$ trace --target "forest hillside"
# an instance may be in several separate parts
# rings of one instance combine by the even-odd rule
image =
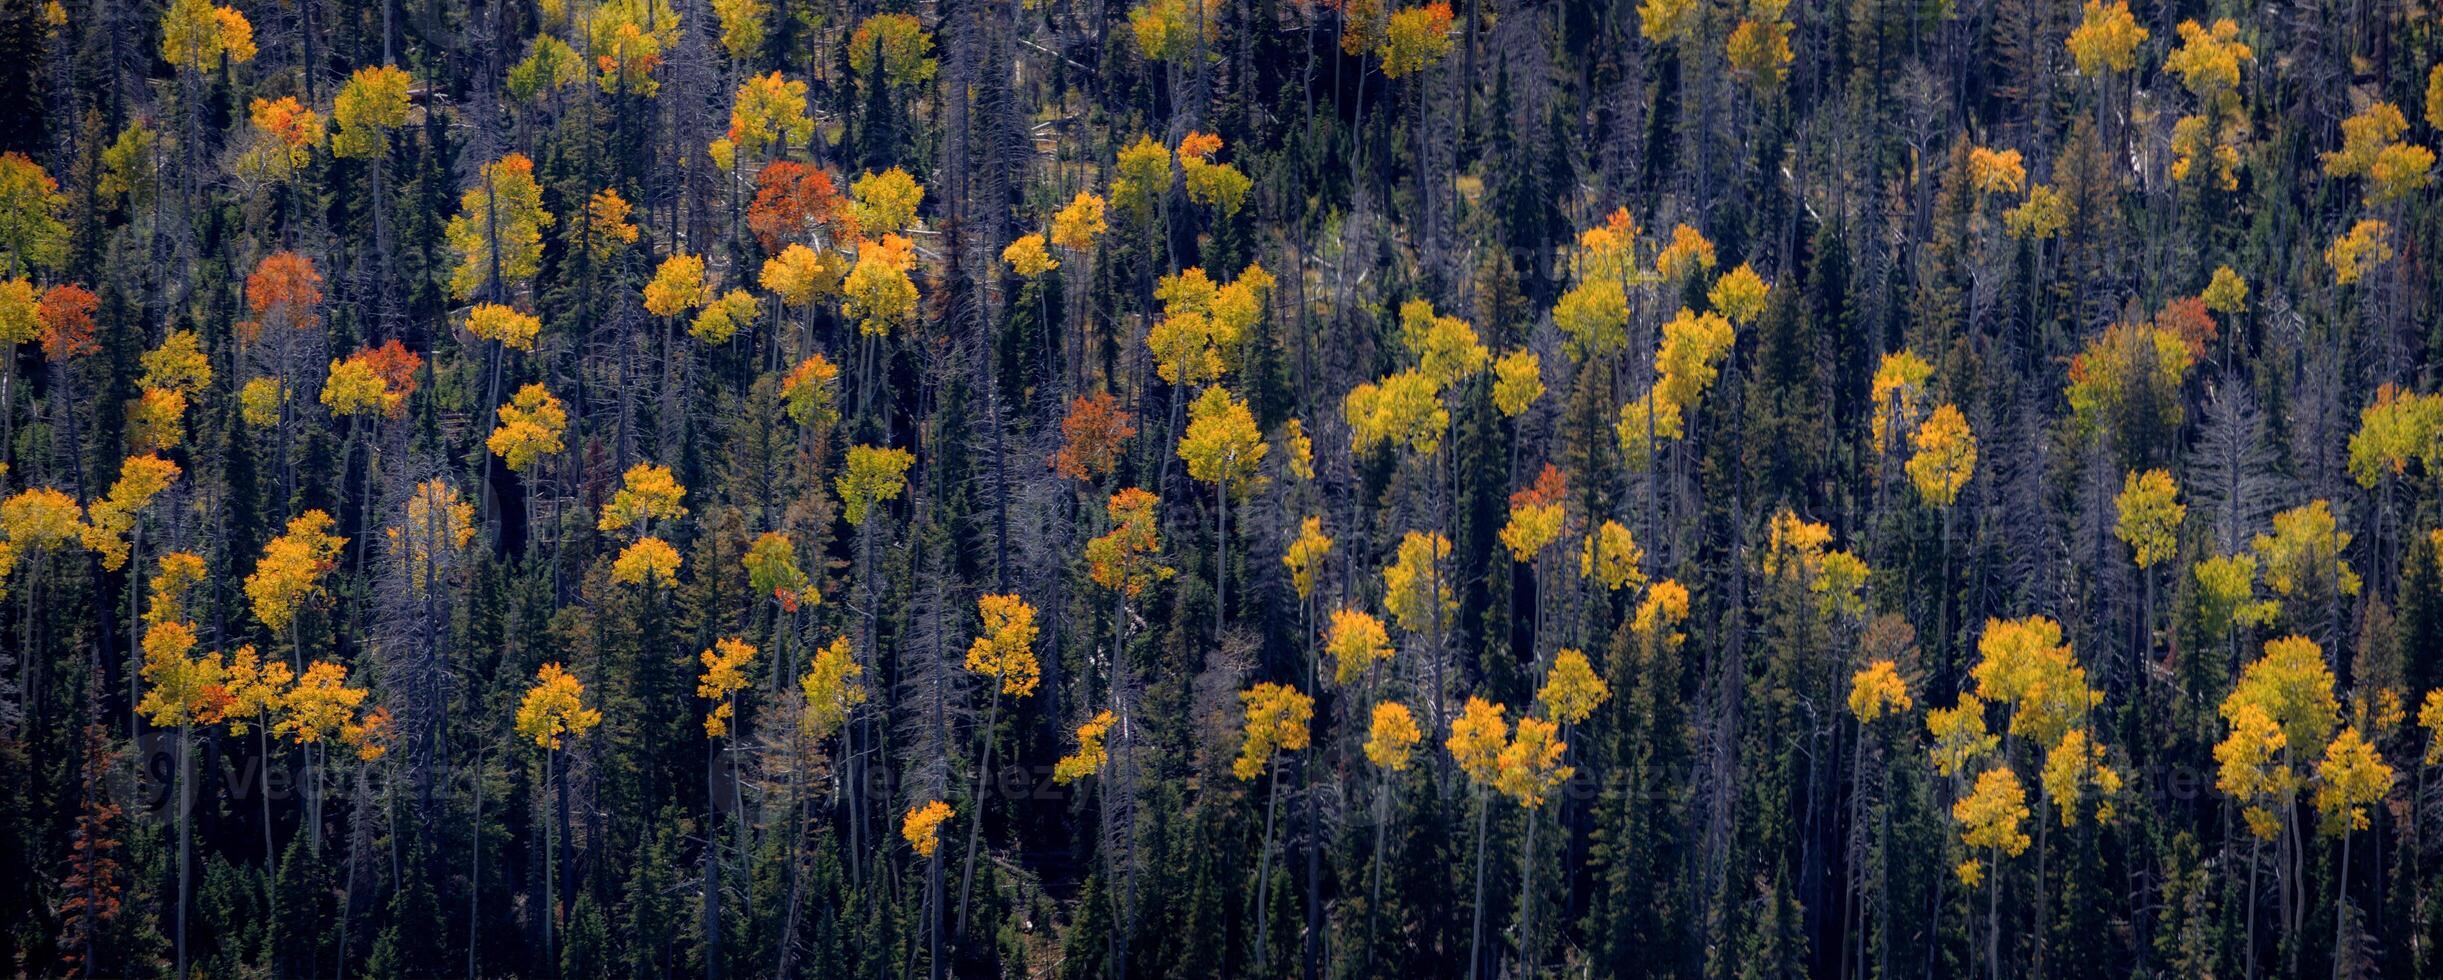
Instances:
[[[0,0],[0,974],[137,977],[2346,977],[2443,975],[2443,293],[2435,149],[2443,143],[2443,21],[2425,1],[1708,0]]]

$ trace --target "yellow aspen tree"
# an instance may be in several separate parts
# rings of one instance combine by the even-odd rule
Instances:
[[[1494,362],[1495,381],[1493,395],[1495,407],[1507,418],[1517,418],[1545,393],[1546,387],[1542,379],[1540,359],[1532,351],[1520,349],[1506,353]]]
[[[624,547],[615,560],[610,573],[613,583],[628,585],[655,585],[667,589],[677,586],[676,574],[683,560],[675,548],[662,538],[645,535]]]
[[[1175,570],[1161,563],[1157,518],[1158,497],[1145,489],[1129,487],[1111,495],[1105,508],[1113,530],[1090,540],[1085,550],[1090,576],[1098,585],[1121,594],[1124,599],[1135,599],[1148,587],[1172,576]]]
[[[1726,60],[1734,76],[1762,94],[1776,92],[1786,80],[1789,67],[1795,56],[1789,41],[1793,26],[1784,18],[1790,0],[1747,0],[1741,5],[1744,14],[1725,41]]]
[[[1344,687],[1351,685],[1371,671],[1375,665],[1390,658],[1394,652],[1381,620],[1360,610],[1343,608],[1333,612],[1325,646],[1334,663],[1333,682]]]
[[[243,63],[251,60],[257,52],[251,25],[242,13],[232,7],[214,5],[207,0],[174,0],[163,16],[161,28],[161,56],[172,66],[198,75],[218,70],[225,58],[230,63]]]
[[[560,887],[558,866],[570,864],[570,825],[567,786],[558,764],[566,739],[578,737],[602,723],[601,711],[585,705],[583,684],[557,662],[546,663],[538,669],[536,683],[526,691],[514,718],[515,735],[545,750],[545,784],[554,788],[557,794],[556,849],[552,834],[554,821],[546,820],[545,860],[546,908],[544,923],[546,947],[550,946],[552,932],[564,913],[557,895]]]
[[[2149,36],[2149,32],[2137,24],[2126,0],[2116,0],[2108,6],[2100,0],[2085,0],[2080,25],[2071,31],[2065,42],[2080,73],[2092,77],[2127,72],[2134,67],[2136,50]]]
[[[1474,877],[1474,905],[1469,964],[1482,963],[1484,876],[1489,795],[1499,787],[1503,772],[1503,754],[1511,745],[1503,705],[1472,696],[1468,698],[1460,716],[1452,720],[1445,748],[1473,787],[1477,806],[1476,851]]]
[[[1923,402],[1933,367],[1912,351],[1904,349],[1884,355],[1872,379],[1869,396],[1874,404],[1871,426],[1879,457],[1897,449],[1897,438],[1914,430],[1924,411]]]
[[[186,960],[186,914],[191,888],[190,859],[194,802],[192,787],[192,731],[195,725],[216,725],[225,719],[231,703],[227,691],[224,660],[218,652],[189,656],[196,643],[193,625],[178,619],[164,618],[143,640],[143,675],[147,691],[134,710],[159,727],[177,727],[178,733],[172,793],[179,826],[177,857],[180,865],[174,940],[182,976]],[[174,590],[183,590],[192,580],[172,579]]]
[[[2338,522],[2327,500],[2319,499],[2274,515],[2271,534],[2259,533],[2252,538],[2251,549],[2258,561],[2265,584],[2271,588],[2289,622],[2309,622],[2309,614],[2319,612],[2326,621],[2339,623],[2341,599],[2359,594],[2364,582],[2343,556],[2355,536],[2338,530]]]
[[[2167,471],[2155,468],[2142,473],[2131,471],[2126,477],[2124,487],[2116,499],[2116,537],[2131,546],[2144,586],[2139,640],[2151,654],[2152,649],[2155,579],[2152,568],[2177,556],[2179,531],[2188,510],[2178,499],[2179,488]]]
[[[1394,80],[1426,70],[1444,59],[1453,48],[1452,25],[1455,16],[1449,3],[1438,1],[1394,10],[1387,19],[1375,52],[1385,76]]]
[[[531,352],[541,328],[541,319],[511,307],[494,303],[480,303],[471,307],[464,322],[469,332],[479,339],[496,343],[507,349]]]
[[[682,502],[686,492],[667,467],[649,463],[637,463],[623,475],[623,485],[602,508],[597,526],[601,531],[617,531],[635,527],[639,534],[650,533],[654,521],[683,519],[689,512]]]
[[[1214,209],[1224,221],[1236,215],[1252,187],[1252,180],[1233,164],[1213,161],[1212,156],[1223,146],[1220,136],[1198,132],[1191,132],[1181,140],[1176,152],[1176,158],[1181,168],[1184,188],[1192,201]]]
[[[457,259],[450,280],[451,296],[465,298],[482,293],[494,301],[508,300],[516,290],[529,285],[541,266],[543,230],[555,222],[543,203],[532,160],[521,154],[511,153],[481,168],[476,185],[462,195],[460,213],[448,221],[443,234]]]
[[[732,636],[718,640],[698,656],[704,668],[697,689],[698,697],[715,703],[702,721],[709,738],[727,737],[736,716],[736,694],[747,685],[746,670],[758,652],[756,647]]]
[[[881,337],[890,333],[893,328],[904,324],[913,316],[919,292],[909,274],[915,263],[912,242],[894,233],[857,244],[855,262],[842,282],[843,295],[842,316],[857,322],[861,336]]]
[[[848,51],[851,71],[870,82],[880,77],[893,85],[905,87],[919,86],[930,80],[936,72],[937,62],[931,55],[935,41],[915,15],[902,13],[883,13],[869,16],[859,23],[849,39]]]
[[[88,550],[96,551],[103,569],[114,571],[126,565],[134,548],[141,547],[141,516],[147,506],[178,479],[182,471],[175,463],[154,455],[136,455],[122,461],[120,474],[107,495],[88,508],[88,522],[79,532]]]
[[[2116,801],[2123,784],[2122,775],[2104,762],[2102,747],[2090,738],[2085,728],[2073,728],[2045,753],[2040,782],[2045,796],[2057,810],[2060,822],[2065,828],[2078,825],[2081,800],[2093,798],[2095,819],[2100,823],[2110,823],[2117,811]]]
[[[718,168],[735,173],[741,163],[762,159],[768,151],[774,156],[786,155],[788,148],[811,140],[815,125],[807,113],[807,82],[788,79],[777,71],[748,78],[735,92],[727,132],[710,145],[710,155]]]
[[[510,402],[497,408],[498,423],[487,439],[487,448],[502,459],[511,470],[524,474],[543,456],[555,455],[564,449],[563,438],[567,424],[567,415],[562,403],[537,382],[522,386]]]
[[[1274,824],[1278,804],[1279,754],[1303,751],[1309,747],[1313,703],[1311,697],[1288,685],[1263,682],[1240,694],[1246,714],[1241,749],[1232,766],[1232,775],[1244,782],[1269,774],[1265,828],[1261,843],[1256,895],[1267,894]],[[1257,962],[1262,962],[1269,920],[1266,904],[1258,904]]]
[[[720,24],[719,40],[733,63],[743,63],[753,58],[761,49],[767,36],[766,22],[772,7],[764,0],[713,0],[712,6]]]
[[[1033,279],[1058,268],[1060,263],[1046,249],[1046,238],[1038,232],[1023,235],[1012,241],[1001,253],[1002,259],[1019,277]]]
[[[1310,515],[1302,521],[1298,535],[1285,550],[1282,561],[1290,571],[1293,585],[1302,603],[1311,599],[1323,561],[1329,554],[1334,544],[1333,539],[1322,533],[1322,518],[1318,515]]]
[[[654,277],[643,289],[643,304],[647,311],[658,317],[671,318],[680,316],[703,305],[707,297],[707,288],[704,277],[705,263],[701,256],[674,252],[658,266]]]
[[[2395,772],[2354,726],[2343,730],[2328,746],[2317,770],[2318,785],[2313,800],[2323,819],[2324,832],[2342,837],[2342,848],[2335,894],[2335,935],[2344,935],[2347,925],[2350,852],[2356,831],[2369,827],[2367,806],[2384,799],[2395,782]],[[2336,949],[2334,971],[2338,975],[2348,972],[2344,962],[2351,958],[2347,949]]]
[[[741,330],[752,328],[758,320],[761,306],[753,294],[743,289],[732,289],[716,298],[709,299],[698,312],[689,328],[689,336],[709,345],[725,344]]]
[[[747,572],[750,592],[758,596],[770,596],[785,613],[795,613],[801,605],[819,604],[822,599],[820,591],[800,565],[794,539],[784,531],[766,531],[759,535],[749,547],[740,562]]]
[[[320,592],[321,579],[336,567],[336,562],[347,539],[329,534],[336,522],[325,512],[316,508],[288,521],[286,532],[268,541],[253,573],[244,580],[244,590],[259,621],[276,633],[289,631],[301,606]]]
[[[1593,671],[1585,654],[1577,649],[1563,648],[1557,652],[1536,698],[1547,716],[1568,726],[1582,723],[1611,696],[1609,686]]]
[[[1102,196],[1080,190],[1072,200],[1053,216],[1051,223],[1050,242],[1058,247],[1077,252],[1087,252],[1092,250],[1100,236],[1108,230],[1106,218],[1106,201]]]
[[[1582,544],[1579,565],[1580,575],[1599,584],[1609,592],[1642,585],[1647,580],[1642,568],[1644,553],[1627,527],[1608,519],[1591,532]]]
[[[1114,713],[1104,709],[1091,719],[1077,727],[1074,732],[1078,747],[1076,751],[1059,759],[1055,765],[1054,781],[1062,785],[1068,785],[1101,771],[1108,758],[1106,740],[1109,731],[1115,722]]]
[[[810,355],[799,363],[785,376],[782,386],[784,409],[792,420],[802,426],[827,428],[839,419],[839,367],[820,353]]]
[[[2355,283],[2375,267],[2390,261],[2395,255],[2391,242],[2392,229],[2388,223],[2377,219],[2365,219],[2358,222],[2346,233],[2334,240],[2323,255],[2333,271],[2335,285],[2346,286]]]
[[[891,167],[879,173],[866,172],[851,184],[852,210],[858,229],[867,237],[888,237],[903,234],[914,221],[925,195],[925,188],[901,167]]]
[[[803,702],[799,718],[800,734],[811,741],[819,741],[839,731],[855,708],[867,700],[868,693],[862,681],[863,667],[855,660],[848,637],[842,636],[817,652],[800,683]]]
[[[1189,409],[1189,421],[1176,449],[1193,479],[1213,484],[1216,489],[1217,546],[1215,632],[1218,640],[1227,614],[1228,524],[1229,499],[1233,494],[1242,496],[1264,485],[1259,469],[1270,448],[1263,438],[1246,403],[1219,386],[1207,388]]]
[[[2424,188],[2431,182],[2435,155],[2432,150],[2398,139],[2407,129],[2407,121],[2399,108],[2388,102],[2376,101],[2341,123],[2343,146],[2339,150],[2320,154],[2326,176],[2364,178],[2364,203],[2370,208],[2380,207]]]
[[[665,52],[676,48],[682,32],[681,18],[669,0],[604,0],[586,21],[589,50],[599,71],[598,83],[604,93],[651,98],[659,93],[660,83],[653,73],[665,61]]]
[[[914,461],[913,454],[905,450],[887,447],[857,446],[849,449],[846,465],[834,483],[844,507],[844,516],[851,525],[862,526],[874,505],[896,499],[906,487],[905,474]]]
[[[939,845],[939,827],[952,816],[952,807],[944,801],[934,800],[910,809],[903,820],[902,837],[918,856],[930,859],[936,855]]]
[[[1911,437],[1913,452],[1907,465],[1908,474],[1923,500],[1936,507],[1948,510],[1974,473],[1977,460],[1977,440],[1963,416],[1955,406],[1946,403],[1936,407]]]

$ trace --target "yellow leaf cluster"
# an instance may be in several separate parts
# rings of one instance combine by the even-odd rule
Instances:
[[[2079,664],[2070,646],[2063,641],[2060,624],[2042,615],[2012,620],[1989,619],[1979,640],[1980,662],[1970,671],[1977,684],[1976,695],[1982,700],[2012,707],[2009,732],[2043,747],[2053,747],[2071,728],[2080,727],[2100,701],[2103,693],[2088,686],[2086,669]]]
[[[2126,0],[2116,0],[2108,6],[2100,0],[2085,0],[2080,25],[2071,32],[2065,42],[2081,74],[2092,76],[2129,71],[2134,65],[2136,48],[2150,35],[2145,28],[2138,26]]]
[[[2079,819],[2079,802],[2091,791],[2095,801],[2095,816],[2098,822],[2110,822],[2117,812],[2116,799],[2123,785],[2123,776],[2103,761],[2102,747],[2090,739],[2084,727],[2070,730],[2046,755],[2041,775],[2042,791],[2057,809],[2063,827],[2076,826]]]
[[[862,336],[886,336],[893,327],[905,323],[913,316],[918,299],[918,289],[909,274],[916,264],[912,242],[899,234],[884,234],[881,239],[862,242],[857,246],[855,263],[840,285],[843,295],[842,315],[857,322]]]
[[[496,342],[509,349],[531,352],[541,327],[540,318],[508,306],[492,303],[480,303],[471,308],[466,319],[467,330],[479,339]]]
[[[1451,582],[1442,569],[1451,552],[1451,541],[1437,532],[1408,531],[1404,536],[1393,562],[1383,568],[1384,605],[1401,628],[1413,634],[1425,633],[1449,622],[1456,612],[1457,606]]]
[[[1978,447],[1976,438],[1957,407],[1947,403],[1937,407],[1911,436],[1913,452],[1906,466],[1907,473],[1920,496],[1933,506],[1947,508],[1953,504],[1975,471]]]
[[[939,848],[939,827],[952,816],[952,806],[940,800],[933,800],[911,809],[903,819],[902,836],[918,856],[931,859]]]
[[[268,542],[254,572],[245,579],[244,588],[258,619],[276,633],[288,630],[301,604],[319,591],[321,578],[333,569],[346,540],[329,533],[335,522],[326,512],[315,508],[289,521],[285,532]]]
[[[1097,238],[1108,229],[1105,198],[1082,190],[1071,201],[1052,217],[1050,240],[1056,246],[1073,251],[1085,252],[1092,249]]]
[[[213,377],[213,371],[196,333],[191,330],[173,330],[166,335],[161,345],[143,354],[139,362],[144,372],[138,384],[145,388],[172,391],[184,396],[196,396],[207,389]]]
[[[1520,718],[1510,741],[1497,756],[1495,788],[1527,810],[1538,808],[1545,802],[1550,792],[1574,775],[1574,768],[1561,763],[1568,745],[1558,738],[1558,725],[1552,721],[1528,716]]]
[[[2014,857],[2022,854],[2032,841],[2022,826],[2030,814],[2023,786],[2014,771],[2004,765],[1980,773],[1972,793],[1955,802],[1952,812],[1954,820],[1961,826],[1962,842],[1971,849],[1991,848],[2003,855]]]
[[[839,730],[856,707],[867,700],[868,694],[861,680],[864,668],[854,659],[848,638],[839,637],[816,653],[806,674],[800,681],[803,703],[799,719],[799,731],[808,740],[820,740]]]
[[[1875,660],[1852,676],[1848,703],[1851,713],[1863,724],[1872,724],[1888,713],[1907,712],[1915,706],[1906,683],[1892,660]]]
[[[1333,682],[1346,688],[1362,677],[1376,664],[1389,659],[1394,654],[1385,626],[1377,617],[1359,610],[1344,608],[1333,612],[1325,646],[1334,663]]]
[[[1016,595],[988,594],[979,597],[977,606],[983,633],[972,642],[966,656],[965,667],[969,672],[996,679],[1001,693],[1021,698],[1033,695],[1040,680],[1040,667],[1032,648],[1039,632],[1035,621],[1037,610]]]
[[[1686,622],[1690,609],[1690,595],[1686,588],[1671,578],[1654,581],[1632,618],[1631,629],[1647,644],[1670,648],[1677,648],[1684,639],[1684,634],[1676,632],[1678,626]]]
[[[143,509],[159,494],[170,487],[181,474],[181,469],[171,461],[147,454],[131,456],[123,460],[120,475],[106,496],[93,504],[88,513],[88,524],[79,531],[84,544],[99,555],[100,564],[106,570],[114,571],[124,566],[130,555],[130,546],[125,537],[134,529]]]
[[[1344,398],[1344,414],[1351,427],[1353,448],[1361,454],[1383,444],[1403,444],[1418,454],[1430,456],[1439,450],[1444,432],[1450,427],[1450,415],[1440,396],[1439,386],[1421,371],[1412,369],[1385,377],[1378,383],[1359,383]]]
[[[617,531],[640,525],[649,531],[653,521],[681,519],[688,515],[688,510],[682,503],[686,490],[667,467],[640,461],[623,474],[623,485],[602,508],[597,528],[603,531]]]
[[[2339,833],[2365,829],[2370,825],[2367,805],[2382,799],[2395,783],[2395,773],[2372,744],[2362,737],[2356,727],[2345,728],[2327,747],[2317,769],[2318,786],[2313,797],[2328,832]]]
[[[705,261],[701,256],[679,253],[671,255],[660,264],[653,279],[643,289],[643,303],[648,312],[661,317],[675,317],[702,305],[706,298]]]
[[[2336,285],[2349,285],[2355,283],[2375,267],[2391,260],[2394,254],[2390,241],[2391,229],[2388,223],[2375,219],[2365,219],[2358,222],[2346,233],[2335,240],[2324,253],[2328,265],[2332,268]]]
[[[584,686],[557,662],[543,664],[537,674],[537,681],[524,696],[515,718],[515,730],[520,738],[530,740],[540,747],[556,751],[562,747],[564,737],[580,736],[601,722],[601,713],[583,704]]]
[[[301,744],[314,744],[343,739],[356,710],[369,695],[365,688],[346,686],[346,667],[327,661],[316,661],[307,665],[284,696],[282,718],[272,729],[273,733]]]
[[[1311,515],[1303,519],[1298,537],[1293,540],[1284,552],[1283,563],[1291,572],[1293,584],[1302,602],[1311,597],[1322,562],[1333,546],[1333,539],[1323,534],[1320,515]]]
[[[753,294],[743,289],[733,289],[704,305],[689,328],[690,335],[703,343],[715,345],[726,343],[740,330],[752,328],[759,318],[761,307]]]
[[[1075,736],[1078,742],[1078,750],[1056,761],[1053,777],[1057,784],[1067,785],[1099,772],[1107,761],[1108,755],[1105,741],[1109,730],[1116,721],[1112,711],[1104,710],[1075,729]]]
[[[717,702],[703,722],[708,737],[717,738],[728,736],[735,714],[734,694],[748,685],[746,669],[758,652],[756,647],[738,638],[722,638],[699,654],[704,670],[700,676],[697,691],[699,698]]]
[[[914,461],[913,454],[903,449],[860,445],[849,449],[846,465],[833,484],[844,506],[844,516],[852,526],[864,525],[873,505],[897,498],[906,486],[905,474]]]
[[[1280,751],[1304,751],[1309,745],[1313,703],[1311,697],[1288,685],[1262,681],[1240,695],[1245,711],[1244,735],[1240,751],[1232,766],[1232,774],[1241,781],[1251,780],[1263,774]]]
[[[1196,480],[1216,484],[1238,495],[1262,486],[1259,467],[1271,448],[1264,440],[1246,403],[1217,385],[1207,388],[1189,408],[1189,421],[1177,447],[1177,456],[1186,462],[1189,474]]]
[[[1085,550],[1091,578],[1100,586],[1117,591],[1130,600],[1142,594],[1145,588],[1175,575],[1175,570],[1160,563],[1157,517],[1158,497],[1145,489],[1129,487],[1111,495],[1105,508],[1113,529],[1089,541]]]
[[[1610,688],[1592,669],[1587,657],[1581,650],[1563,647],[1557,652],[1536,697],[1547,716],[1560,722],[1573,725],[1582,723],[1611,696]]]
[[[837,419],[837,408],[839,367],[819,353],[807,356],[783,380],[782,393],[787,414],[800,425],[811,425],[819,421],[827,424]]]
[[[677,585],[676,574],[682,558],[669,543],[661,538],[647,535],[624,547],[614,562],[611,574],[614,583],[628,585],[641,585],[652,583],[667,588]]]
[[[2430,184],[2435,156],[2432,150],[2399,140],[2408,124],[2400,109],[2389,102],[2377,101],[2342,122],[2343,146],[2338,150],[2321,154],[2324,173],[2329,176],[2366,178],[2365,203],[2374,208],[2405,196]]]
[[[938,64],[931,54],[935,41],[915,15],[903,13],[872,14],[860,23],[849,40],[850,69],[861,78],[873,79],[878,55],[882,76],[895,86],[920,86],[934,77]]]
[[[1410,764],[1414,747],[1422,740],[1422,733],[1406,705],[1398,702],[1383,702],[1373,706],[1368,738],[1362,748],[1369,762],[1378,768],[1393,772],[1404,772]]]
[[[1989,733],[1985,718],[1985,703],[1973,694],[1962,694],[1953,708],[1929,710],[1926,723],[1929,733],[1935,741],[1931,754],[1938,773],[1946,777],[1955,776],[1999,745],[1999,737]]]
[[[545,209],[531,159],[514,152],[482,167],[477,184],[462,195],[460,213],[450,219],[443,232],[458,260],[451,277],[451,295],[465,298],[489,285],[497,298],[532,280],[541,268],[543,229],[553,226],[555,218]]]
[[[1540,359],[1534,352],[1522,348],[1506,353],[1494,362],[1495,381],[1492,395],[1495,406],[1506,418],[1515,418],[1525,412],[1547,389],[1542,379]]]
[[[251,60],[257,52],[250,23],[236,8],[215,5],[206,0],[174,0],[164,15],[161,27],[161,55],[172,66],[200,74],[218,70],[224,57],[231,63],[243,63]]]
[[[488,449],[501,457],[511,470],[524,473],[542,456],[556,454],[564,448],[562,439],[567,423],[566,411],[561,402],[538,383],[530,383],[520,388],[509,403],[496,410],[499,423],[486,440]]]
[[[2261,563],[2265,581],[2280,596],[2291,596],[2311,586],[2329,588],[2341,595],[2357,595],[2362,581],[2342,555],[2355,536],[2337,530],[2337,522],[2327,500],[2319,499],[2275,515],[2272,534],[2255,534],[2251,546]]]
[[[474,506],[453,486],[440,478],[419,483],[407,503],[405,524],[385,529],[391,553],[404,562],[411,592],[420,599],[426,594],[427,580],[467,547],[473,536]]]
[[[2124,488],[2116,499],[2117,521],[2114,534],[2135,550],[2135,562],[2141,568],[2149,568],[2175,556],[2178,545],[2178,533],[2188,508],[2178,500],[2178,488],[2167,470],[2153,469],[2140,473],[2134,470],[2127,474]]]
[[[1508,728],[1502,705],[1472,695],[1467,701],[1460,716],[1452,720],[1445,748],[1470,781],[1480,785],[1492,785],[1498,780],[1501,770],[1501,756],[1509,741]]]
[[[1016,239],[1003,250],[1001,257],[1019,277],[1034,278],[1058,268],[1060,263],[1047,251],[1045,235],[1039,233],[1029,233]]]

